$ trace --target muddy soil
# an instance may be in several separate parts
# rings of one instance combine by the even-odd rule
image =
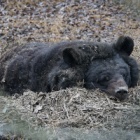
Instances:
[[[73,88],[50,93],[34,93],[30,91],[25,92],[21,97],[17,93],[14,97],[6,96],[1,96],[0,103],[0,135],[8,139],[37,139],[41,140],[49,139],[51,140],[56,139],[61,140],[74,139],[78,140],[85,139],[92,140],[96,139],[103,140],[112,139],[116,140],[121,139],[134,139],[139,140],[140,136],[140,87],[139,84],[136,88],[130,89],[129,97],[123,102],[118,101],[97,90],[95,91],[89,91],[83,88]],[[133,12],[129,9],[119,4],[114,4],[111,0],[107,2],[100,0],[83,0],[73,1],[56,0],[52,1],[46,0],[36,0],[35,2],[31,0],[19,1],[16,0],[8,1],[1,0],[0,9],[0,54],[4,53],[7,49],[29,42],[51,42],[70,41],[77,40],[111,42],[121,35],[127,35],[133,38],[135,43],[135,48],[133,55],[140,64],[140,24],[138,19],[133,16]]]

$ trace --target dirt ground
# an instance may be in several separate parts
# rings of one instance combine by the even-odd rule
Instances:
[[[6,96],[1,96],[0,103],[0,135],[4,135],[4,131],[8,131],[8,133],[14,133],[13,139],[22,139],[27,138],[43,140],[46,139],[74,139],[78,140],[85,139],[100,139],[98,140],[112,139],[117,140],[118,136],[121,139],[128,140],[127,137],[131,140],[135,139],[138,140],[137,135],[140,135],[140,87],[139,84],[136,88],[130,89],[129,96],[127,100],[120,102],[97,90],[95,91],[89,91],[83,88],[77,88],[77,87],[50,93],[34,93],[30,91],[25,92],[21,97],[17,94],[12,97]],[[0,52],[1,54],[12,47],[23,44],[27,42],[54,42],[79,40],[92,41],[99,41],[103,42],[106,41],[110,42],[117,39],[118,36],[123,35],[127,35],[133,38],[135,43],[135,49],[132,56],[140,63],[140,23],[135,17],[130,9],[125,9],[124,5],[115,5],[112,1],[104,2],[101,0],[81,0],[73,1],[56,0],[52,1],[46,0],[27,0],[23,1],[11,0],[13,1],[7,0],[8,1],[1,0],[0,11]],[[107,132],[112,132],[112,135],[107,135],[107,138],[101,136],[104,135],[103,130]],[[71,128],[73,130],[68,134],[63,131],[67,128]],[[102,130],[102,135],[97,135],[97,130]],[[55,138],[54,133],[59,137]],[[51,130],[48,132],[48,128],[51,128]],[[60,135],[65,133],[65,136]],[[60,133],[59,128],[62,129]],[[38,133],[34,134],[36,130]],[[9,124],[7,130],[7,124]]]

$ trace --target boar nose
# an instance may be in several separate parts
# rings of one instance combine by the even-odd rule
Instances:
[[[115,93],[123,94],[127,94],[128,92],[128,87],[126,86],[122,87],[117,87],[119,88],[115,90]]]
[[[128,93],[128,87],[126,86],[122,87],[117,87],[119,88],[115,90],[116,96],[117,97],[120,99],[126,98]]]

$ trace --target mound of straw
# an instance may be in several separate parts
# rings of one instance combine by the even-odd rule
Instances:
[[[50,93],[34,93],[30,91],[25,92],[22,96],[17,97],[13,97],[13,104],[20,113],[24,119],[25,119],[30,123],[47,127],[47,126],[56,127],[69,127],[84,128],[89,129],[105,127],[106,128],[117,127],[121,127],[125,129],[140,129],[140,92],[140,86],[134,89],[130,89],[129,98],[122,102],[118,101],[112,97],[110,97],[104,93],[102,93],[97,90],[93,91],[89,91],[85,89],[81,88],[74,88],[63,90],[58,91]]]

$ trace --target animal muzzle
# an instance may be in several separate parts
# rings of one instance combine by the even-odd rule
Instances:
[[[121,86],[123,87],[118,87],[115,91],[115,97],[119,99],[120,100],[125,100],[123,99],[127,98],[128,94],[128,87],[126,86]]]
[[[128,96],[128,87],[126,83],[122,77],[120,78],[119,78],[115,81],[110,82],[109,86],[108,87],[107,92],[111,95],[115,96],[117,99],[122,100],[126,99]]]

